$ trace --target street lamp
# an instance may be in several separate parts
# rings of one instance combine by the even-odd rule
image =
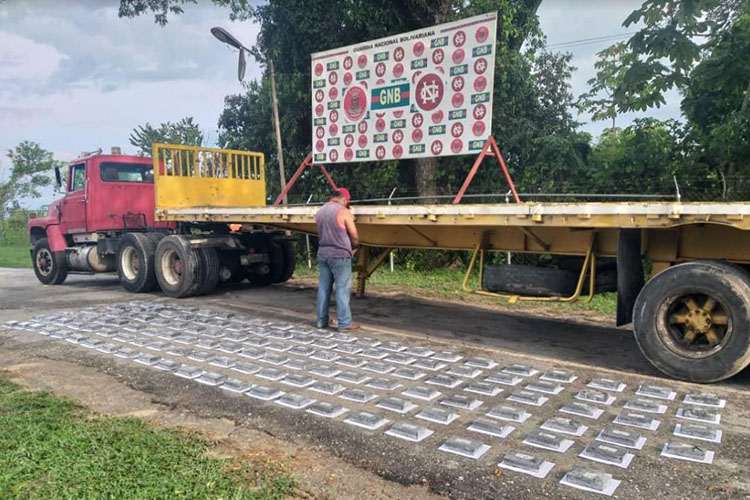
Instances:
[[[241,82],[245,76],[246,64],[245,53],[248,49],[238,41],[235,37],[222,27],[213,27],[210,31],[218,40],[239,50],[238,69],[238,78]]]

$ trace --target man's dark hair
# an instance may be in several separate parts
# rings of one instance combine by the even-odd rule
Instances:
[[[333,190],[330,198],[332,199],[335,198],[345,198],[344,194],[339,190]]]

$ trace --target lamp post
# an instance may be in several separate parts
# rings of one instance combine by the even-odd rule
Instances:
[[[272,103],[274,127],[275,131],[281,190],[284,193],[286,186],[285,170],[279,118],[273,61],[269,59],[271,78]],[[238,78],[241,82],[245,75],[246,67],[245,52],[249,50],[235,37],[225,29],[221,27],[213,27],[210,31],[218,40],[239,50],[238,69]],[[288,201],[286,195],[283,200],[283,204],[287,205]]]

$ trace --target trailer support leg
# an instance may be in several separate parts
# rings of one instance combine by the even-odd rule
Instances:
[[[356,297],[360,298],[364,297],[366,285],[366,281],[380,266],[392,252],[393,248],[386,248],[378,255],[373,264],[368,267],[369,253],[369,247],[363,247],[359,249],[358,262],[356,268],[358,272],[357,279],[357,284]]]

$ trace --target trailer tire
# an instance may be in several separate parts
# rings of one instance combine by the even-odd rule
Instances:
[[[292,241],[283,241],[279,243],[281,247],[283,260],[281,276],[279,278],[275,283],[283,283],[289,280],[293,276],[296,266],[296,252]]]
[[[67,277],[68,271],[67,259],[64,251],[60,252],[52,252],[47,238],[41,238],[35,244],[32,253],[32,262],[35,274],[38,280],[45,285],[57,285],[63,283]]]
[[[511,265],[485,265],[482,287],[487,291],[532,296],[566,296],[571,294],[575,289],[577,278],[575,273],[561,269],[509,264]]]
[[[200,260],[200,264],[198,272],[200,285],[196,295],[205,295],[210,293],[216,288],[219,281],[220,265],[217,249],[213,247],[203,247],[192,250],[197,253]]]
[[[169,235],[160,240],[156,250],[156,277],[163,292],[170,297],[180,298],[195,295],[202,285],[199,279],[202,265],[200,255],[192,248],[189,240],[182,235]]]
[[[644,356],[658,369],[671,377],[692,382],[707,383],[723,380],[741,371],[750,363],[750,277],[743,269],[728,263],[713,261],[695,261],[673,266],[663,271],[647,282],[636,299],[633,320],[635,338]]]
[[[157,283],[155,271],[155,256],[158,240],[148,233],[127,233],[121,239],[117,254],[117,274],[120,282],[125,290],[132,293],[140,293],[152,291],[157,287]]]

